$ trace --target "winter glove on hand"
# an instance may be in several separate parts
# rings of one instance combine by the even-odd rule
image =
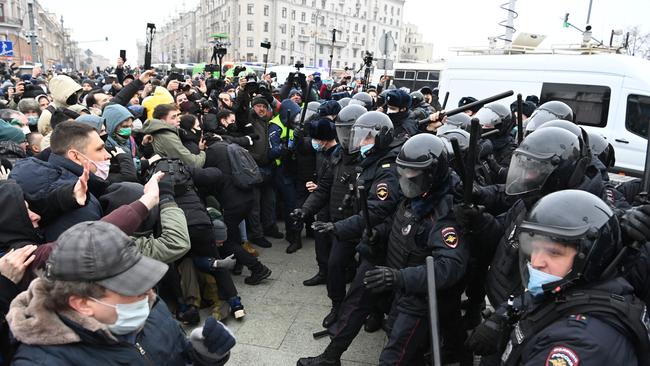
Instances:
[[[305,211],[301,208],[295,208],[290,215],[291,218],[296,222],[302,222],[307,215],[306,215]]]
[[[465,344],[466,348],[481,356],[486,356],[496,354],[502,350],[509,335],[509,327],[506,318],[502,315],[495,313],[474,329]]]
[[[231,254],[231,255],[223,259],[217,259],[212,263],[212,267],[215,269],[219,268],[219,269],[223,268],[224,269],[230,270],[234,269],[235,266],[237,261],[234,257],[234,254]]]
[[[650,205],[643,205],[632,208],[626,211],[622,217],[620,226],[624,235],[625,239],[642,243],[650,241]]]
[[[459,224],[463,227],[470,231],[478,225],[481,217],[484,210],[484,206],[472,205],[461,204],[453,206],[453,211],[456,219]]]
[[[206,358],[220,360],[234,347],[236,340],[232,332],[220,322],[214,319],[215,318],[211,316],[206,319],[203,328],[195,328],[190,335],[190,341],[195,351]]]
[[[173,174],[165,174],[158,183],[160,199],[160,204],[168,202],[174,202],[174,195],[173,178]]]
[[[377,252],[375,249],[379,243],[380,235],[376,229],[372,229],[369,238],[365,231],[359,244],[354,249],[364,258],[372,262],[376,258]]]
[[[382,266],[378,266],[374,269],[365,272],[363,283],[364,282],[365,287],[373,292],[382,292],[387,290],[400,289],[403,285],[402,275],[400,271],[392,268]]]
[[[327,222],[317,221],[312,224],[312,229],[320,233],[336,233],[336,229],[333,223],[331,222]]]

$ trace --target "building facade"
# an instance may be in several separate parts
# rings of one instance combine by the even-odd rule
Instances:
[[[429,63],[433,62],[433,43],[428,43],[423,41],[423,35],[418,32],[418,27],[414,24],[408,23],[404,23],[402,27],[399,51],[399,62],[418,62]]]
[[[263,62],[267,50],[259,46],[261,42],[271,41],[268,61],[279,65],[291,65],[300,60],[307,66],[328,67],[332,46],[332,29],[337,30],[333,56],[333,69],[345,68],[360,69],[366,49],[378,56],[378,41],[385,32],[390,32],[396,41],[401,39],[403,9],[405,0],[254,0],[201,0],[196,9],[181,14],[166,24],[158,28],[152,49],[152,63],[165,63],[209,62],[212,52],[211,35],[221,33],[229,35],[226,55],[223,61],[246,62]]]

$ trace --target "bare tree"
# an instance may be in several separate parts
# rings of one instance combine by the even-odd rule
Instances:
[[[627,42],[627,54],[639,57],[650,60],[650,33],[644,33],[639,26],[635,26],[627,29],[626,37],[629,37]]]

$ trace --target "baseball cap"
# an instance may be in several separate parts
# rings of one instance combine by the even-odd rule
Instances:
[[[134,241],[126,235],[117,227],[109,223],[101,221],[90,221],[76,224],[61,234],[47,262],[46,269],[46,277],[51,280],[74,281],[86,281],[95,283],[119,294],[127,296],[136,296],[144,293],[155,286],[165,274],[168,268],[167,264],[142,255],[136,246]]]

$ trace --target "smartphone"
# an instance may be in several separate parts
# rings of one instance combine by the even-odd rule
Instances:
[[[124,61],[122,62],[126,62],[127,58],[126,60],[126,50],[120,50],[120,58]]]

